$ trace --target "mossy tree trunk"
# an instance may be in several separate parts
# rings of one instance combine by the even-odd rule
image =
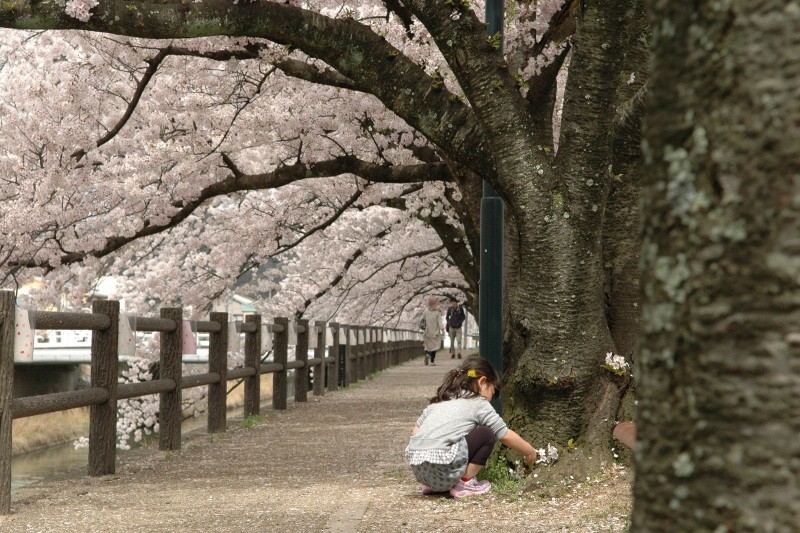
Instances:
[[[659,1],[650,3],[653,38],[652,89],[647,105],[645,158],[648,162],[643,211],[645,215],[643,334],[640,364],[638,438],[633,525],[634,531],[796,531],[800,520],[800,244],[800,62],[800,6],[783,0],[722,2],[708,0],[691,3]]]
[[[579,12],[577,32],[566,91],[558,155],[543,172],[535,168],[533,174],[543,174],[545,179],[531,179],[530,174],[515,178],[521,190],[512,195],[510,209],[516,233],[508,237],[509,272],[507,278],[508,295],[505,412],[510,424],[538,447],[551,442],[562,450],[570,439],[579,447],[575,454],[601,461],[610,459],[610,433],[631,378],[620,378],[601,368],[607,352],[613,352],[632,360],[638,321],[638,240],[639,226],[638,193],[641,174],[639,152],[639,110],[630,102],[642,87],[646,61],[646,29],[640,2],[614,2],[586,6]],[[640,74],[639,79],[629,82],[632,70]]]

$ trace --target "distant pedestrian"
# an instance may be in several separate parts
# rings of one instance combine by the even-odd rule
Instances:
[[[441,312],[438,310],[439,302],[435,297],[431,297],[428,302],[428,308],[423,314],[421,325],[424,321],[424,349],[426,353],[425,365],[431,364],[435,366],[435,359],[436,353],[441,345],[443,337],[442,322]]]
[[[462,344],[462,326],[466,318],[466,312],[463,306],[459,304],[455,298],[450,298],[449,305],[446,314],[446,330],[449,334],[450,344],[449,351],[452,359],[457,357],[458,359],[462,358],[461,352]]]
[[[498,391],[499,377],[492,365],[485,359],[476,356],[464,360],[460,367],[448,372],[437,392],[416,422],[405,455],[417,480],[422,484],[422,493],[426,495],[438,492],[448,492],[455,498],[484,494],[491,489],[490,481],[478,481],[474,476],[485,466],[497,440],[514,450],[522,453],[525,463],[536,461],[537,453],[534,447],[509,428],[490,403]]]

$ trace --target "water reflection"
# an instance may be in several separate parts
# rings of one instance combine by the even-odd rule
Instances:
[[[11,457],[11,489],[24,486],[39,480],[81,467],[85,467],[88,463],[88,447],[75,450],[71,442]]]

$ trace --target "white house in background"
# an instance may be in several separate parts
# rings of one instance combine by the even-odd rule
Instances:
[[[255,304],[257,301],[240,295],[235,294],[226,302],[218,301],[214,303],[213,311],[218,312],[228,312],[230,321],[243,321],[245,316],[258,313]]]

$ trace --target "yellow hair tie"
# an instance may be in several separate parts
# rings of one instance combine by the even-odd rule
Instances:
[[[471,378],[477,378],[478,376],[477,370],[471,369],[467,371],[467,376]]]

